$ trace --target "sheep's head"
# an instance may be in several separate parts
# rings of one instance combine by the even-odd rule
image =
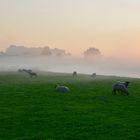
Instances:
[[[61,86],[61,84],[59,83],[57,84],[55,84],[54,86],[55,90],[58,86]]]
[[[126,86],[127,88],[130,83],[129,81],[128,81],[125,82]]]
[[[54,87],[56,89],[58,85],[59,84],[55,84]]]

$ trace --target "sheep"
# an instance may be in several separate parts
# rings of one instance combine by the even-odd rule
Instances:
[[[37,73],[29,71],[27,73],[31,76],[29,77],[34,77],[32,76],[37,77]]]
[[[55,85],[55,90],[59,92],[65,93],[70,91],[70,89],[66,86],[58,84]]]
[[[77,77],[77,72],[75,70],[72,75],[73,77]]]
[[[23,72],[27,72],[27,70],[26,69],[22,69]]]
[[[94,73],[90,76],[93,78],[97,77],[96,76],[96,73]]]
[[[126,81],[127,82],[122,82],[118,81],[117,83],[113,84],[112,89],[112,94],[116,94],[117,92],[121,92],[122,94],[129,95],[128,88],[128,86],[130,82]]]
[[[18,69],[18,72],[24,72],[29,74],[31,78],[32,77],[34,77],[32,76],[37,77],[37,73],[34,72],[30,69]]]
[[[31,73],[32,71],[33,70],[30,69],[26,70],[26,72]]]
[[[23,72],[23,70],[21,69],[16,70],[19,72]]]

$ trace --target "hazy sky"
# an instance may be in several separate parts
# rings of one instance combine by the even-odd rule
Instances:
[[[76,55],[80,54],[88,48],[93,47],[99,48],[103,55],[110,57],[115,54],[117,58],[118,57],[127,57],[135,59],[140,58],[140,0],[0,0],[0,50],[4,50],[6,48],[11,44],[19,45],[23,45],[31,47],[39,47],[47,45],[55,49],[55,47],[65,49],[69,52]]]

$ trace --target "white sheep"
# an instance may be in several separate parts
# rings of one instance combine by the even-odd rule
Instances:
[[[63,86],[63,85],[56,84],[55,87],[55,89],[56,91],[66,93],[64,92],[69,92],[70,90],[67,86]]]
[[[130,82],[126,81],[127,82],[122,82],[118,81],[117,83],[113,84],[112,89],[112,94],[117,94],[117,92],[121,92],[123,94],[128,95],[129,94],[128,90],[128,86]]]

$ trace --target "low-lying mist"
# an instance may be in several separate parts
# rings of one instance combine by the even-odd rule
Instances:
[[[139,67],[137,63],[130,62],[126,60],[117,59],[113,58],[106,58],[101,56],[101,57],[87,59],[83,57],[79,58],[73,57],[72,56],[68,57],[57,57],[49,56],[51,57],[41,56],[0,56],[0,69],[1,71],[10,70],[14,70],[26,68],[27,69],[32,69],[36,71],[40,70],[41,71],[63,72],[68,73],[72,73],[73,71],[77,71],[77,73],[81,73],[90,74],[95,73],[98,75],[114,75],[119,76],[138,77],[136,78],[140,77],[140,65]]]

